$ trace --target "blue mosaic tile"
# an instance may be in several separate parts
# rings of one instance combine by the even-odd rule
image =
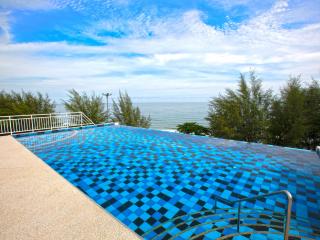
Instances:
[[[309,151],[213,138],[193,136],[159,131],[121,126],[105,126],[93,128],[75,129],[69,131],[48,132],[41,134],[21,136],[16,138],[60,174],[134,231],[142,236],[150,230],[174,218],[195,212],[212,210],[217,196],[230,200],[235,200],[284,189],[288,189],[294,197],[293,212],[293,223],[302,227],[312,229],[320,226],[320,160],[316,153]],[[248,203],[244,207],[251,208],[271,209],[278,212],[284,212],[285,199],[277,198],[270,198]],[[184,239],[196,235],[213,227],[220,227],[227,223],[220,223],[205,224],[184,233]],[[163,235],[164,239],[172,237],[184,228],[167,223],[164,227],[169,228],[173,226],[172,231]],[[212,232],[201,239],[219,236],[235,230],[233,229],[223,229],[225,230]],[[190,223],[195,225],[215,220],[211,217],[196,221],[191,219]],[[156,234],[160,234],[164,229],[159,228],[157,233],[150,233],[150,238]],[[261,239],[268,239],[268,237],[257,235]],[[250,235],[245,239],[253,239]],[[241,240],[243,235],[236,238]]]

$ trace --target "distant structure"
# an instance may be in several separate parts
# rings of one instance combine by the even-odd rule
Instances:
[[[108,92],[104,94],[102,94],[106,97],[107,103],[107,122],[109,119],[109,99],[108,101],[109,97],[113,94]]]

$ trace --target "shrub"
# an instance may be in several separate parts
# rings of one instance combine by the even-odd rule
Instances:
[[[182,133],[188,134],[201,135],[207,135],[209,132],[208,128],[205,127],[196,123],[197,122],[185,122],[185,123],[177,125],[177,130]]]

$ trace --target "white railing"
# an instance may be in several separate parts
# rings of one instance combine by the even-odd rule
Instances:
[[[25,132],[32,132],[37,131],[50,130],[64,128],[76,127],[90,125],[95,125],[84,113],[80,112],[69,112],[67,113],[59,113],[43,114],[21,115],[4,116],[0,116],[0,135],[7,134],[11,134]]]

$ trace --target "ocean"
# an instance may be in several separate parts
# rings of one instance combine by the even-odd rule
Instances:
[[[208,102],[152,102],[154,103],[148,102],[150,103],[134,103],[134,105],[139,107],[143,115],[150,115],[151,119],[151,128],[158,129],[176,129],[176,126],[185,122],[196,122],[205,126],[209,123],[204,119],[207,115],[208,111]],[[65,112],[64,108],[62,104],[58,104],[56,108],[57,112]]]
[[[175,129],[177,125],[186,122],[196,122],[203,125],[207,125],[207,121],[204,119],[207,115],[208,111],[208,102],[203,103],[195,102],[177,102],[175,103],[140,103],[134,104],[139,107],[142,113],[146,115],[150,115],[152,121],[151,128],[158,129]]]

